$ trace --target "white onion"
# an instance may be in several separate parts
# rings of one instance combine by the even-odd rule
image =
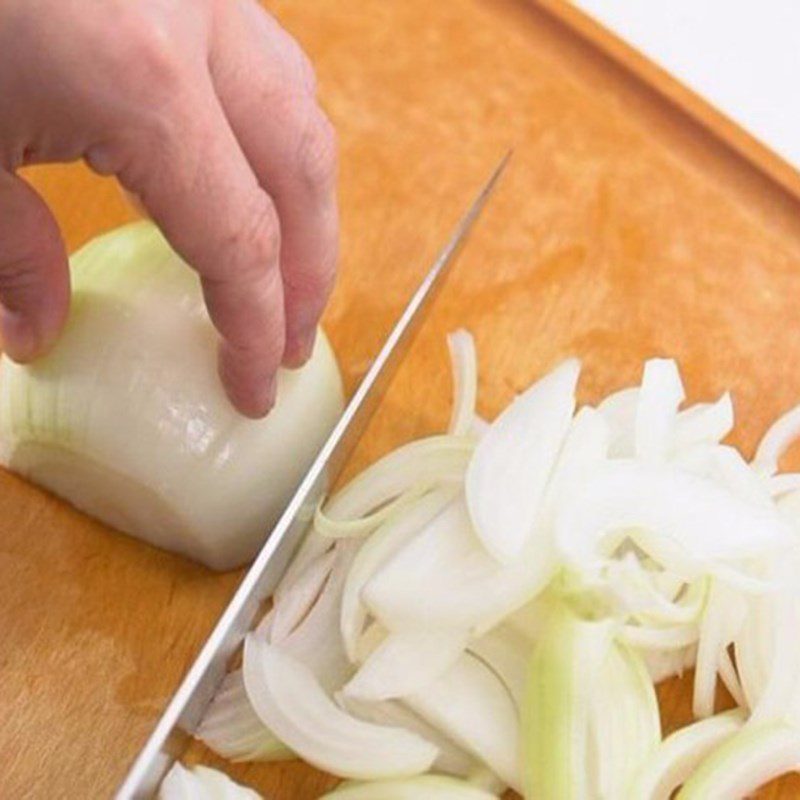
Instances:
[[[467,435],[471,432],[475,419],[477,388],[477,360],[474,340],[471,334],[464,330],[458,330],[448,336],[448,344],[451,360],[454,389],[454,398],[448,432],[457,436]]]
[[[235,783],[224,774],[216,770],[199,765],[188,770],[177,761],[164,778],[159,789],[158,800],[261,800],[261,795],[251,789]]]
[[[266,419],[254,421],[239,416],[225,396],[216,371],[216,337],[204,306],[199,282],[149,221],[126,226],[92,241],[72,257],[73,305],[65,332],[50,355],[23,367],[4,357],[0,363],[0,462],[113,527],[222,570],[240,565],[254,556],[342,410],[342,389],[338,369],[326,337],[320,334],[313,356],[304,369],[280,372],[276,406]]]
[[[478,536],[488,553],[507,565],[522,554],[531,542],[541,509],[541,502],[558,454],[568,430],[575,405],[575,390],[580,370],[579,362],[571,359],[543,378],[518,397],[500,414],[480,441],[468,469],[465,484],[467,504]]]
[[[678,408],[685,397],[683,385],[675,362],[670,359],[651,359],[645,365],[641,387],[639,392],[635,423],[635,450],[637,457],[648,463],[657,463],[664,460],[669,454],[675,435]]]
[[[744,712],[738,709],[710,717],[682,728],[667,737],[639,767],[637,776],[629,793],[630,800],[670,800],[675,789],[681,785],[705,758],[741,728],[746,716]]]
[[[367,779],[409,776],[425,772],[432,766],[437,754],[436,748],[420,737],[400,728],[379,726],[361,721],[339,709],[324,692],[310,670],[301,662],[262,640],[249,636],[245,642],[243,674],[247,694],[257,715],[287,746],[311,764],[344,777]]]
[[[445,776],[427,775],[411,779],[362,783],[352,783],[346,784],[323,796],[320,800],[419,800],[423,799],[428,800],[496,800],[496,795],[488,792],[470,783]]]
[[[512,788],[519,789],[521,785],[519,769],[518,735],[519,725],[514,703],[500,680],[483,662],[466,653],[438,680],[421,691],[406,698],[405,702],[429,723],[434,725],[457,744],[478,758]]]

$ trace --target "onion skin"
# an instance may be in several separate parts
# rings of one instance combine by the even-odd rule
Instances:
[[[52,352],[32,365],[20,366],[3,357],[0,361],[0,462],[114,528],[221,570],[237,567],[253,558],[342,411],[343,397],[340,373],[327,339],[321,334],[310,361],[300,370],[279,372],[276,406],[264,420],[243,419],[229,404],[216,372],[216,335],[205,308],[197,278],[171,249],[153,224],[139,221],[93,240],[72,257],[73,307],[62,338]]]

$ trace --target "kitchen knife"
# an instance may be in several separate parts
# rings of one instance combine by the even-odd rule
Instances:
[[[271,595],[309,525],[320,497],[335,480],[385,392],[422,322],[425,314],[483,209],[510,157],[510,152],[504,156],[461,219],[431,268],[412,297],[290,502],[259,553],[133,765],[116,796],[117,800],[137,800],[151,797],[171,765],[181,755],[227,671],[228,662],[250,628],[264,600]]]

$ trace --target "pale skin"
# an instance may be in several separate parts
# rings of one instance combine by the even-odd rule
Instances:
[[[1,0],[0,5],[0,332],[5,350],[15,361],[30,362],[48,351],[57,340],[68,313],[70,289],[66,250],[52,212],[16,171],[24,164],[84,160],[95,172],[113,176],[138,199],[175,248],[200,277],[208,310],[220,336],[219,373],[232,404],[244,415],[260,418],[274,405],[276,369],[303,365],[312,351],[315,330],[334,282],[338,225],[335,193],[336,149],[332,128],[316,101],[314,70],[296,42],[253,0]]]

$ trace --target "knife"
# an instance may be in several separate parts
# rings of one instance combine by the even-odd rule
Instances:
[[[116,795],[116,800],[137,800],[152,797],[172,763],[179,758],[225,675],[230,658],[242,642],[265,599],[271,595],[311,521],[319,499],[336,478],[360,437],[421,325],[425,315],[493,190],[511,155],[510,150],[500,161],[463,216],[401,315],[362,381],[237,590],[134,763]]]

